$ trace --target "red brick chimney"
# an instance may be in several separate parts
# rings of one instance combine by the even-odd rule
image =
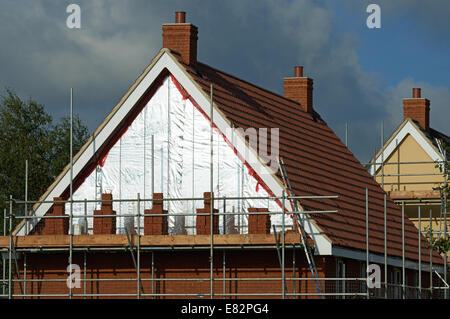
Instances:
[[[197,50],[198,30],[196,26],[185,22],[185,12],[175,12],[175,23],[171,24],[163,24],[162,29],[163,47],[177,52],[181,55],[183,62],[194,67],[197,61]]]
[[[413,94],[412,98],[403,99],[403,105],[404,119],[410,118],[418,122],[423,129],[429,130],[429,121],[430,105],[430,101],[425,98],[421,98],[421,88],[413,88]]]
[[[313,80],[309,78],[303,76],[303,66],[294,66],[294,77],[284,78],[284,96],[295,101],[299,103],[304,111],[311,113],[313,112]]]

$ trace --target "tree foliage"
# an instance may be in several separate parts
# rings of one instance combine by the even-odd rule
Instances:
[[[445,199],[443,200],[447,202],[446,206],[444,202],[444,208],[448,212],[450,209],[449,205],[450,201],[450,185],[448,180],[449,176],[450,168],[450,161],[448,160],[450,152],[450,145],[443,144],[443,148],[445,149],[446,153],[446,157],[443,165],[440,163],[435,164],[445,176],[447,180],[447,185],[443,185],[437,188],[438,190],[440,189]],[[447,235],[445,238],[444,234],[438,234],[434,235],[427,232],[427,238],[429,241],[432,248],[442,254],[450,251],[450,237]],[[450,216],[447,216],[448,219]]]
[[[9,209],[8,199],[11,194],[14,199],[24,199],[25,189],[25,161],[28,160],[28,200],[38,200],[55,178],[70,161],[70,119],[66,117],[54,124],[51,116],[45,112],[44,106],[31,99],[24,101],[12,91],[7,88],[6,93],[0,96],[0,199],[1,219],[3,223],[3,212],[5,208]],[[88,138],[88,130],[81,122],[78,116],[74,116],[73,125],[73,153],[77,152]],[[15,214],[24,214],[24,207],[15,205]]]
[[[50,138],[52,142],[52,164],[49,168],[49,172],[53,180],[60,174],[62,170],[70,161],[70,117],[63,117],[57,125],[54,126],[50,133]],[[82,123],[78,116],[74,116],[73,121],[73,156],[84,144],[88,137],[88,130]]]
[[[429,242],[430,247],[434,250],[435,250],[440,254],[444,254],[444,253],[449,251],[450,249],[450,242],[447,237],[447,239],[445,239],[443,235],[437,235],[430,233],[430,232],[429,228],[426,228],[425,231],[426,237]]]

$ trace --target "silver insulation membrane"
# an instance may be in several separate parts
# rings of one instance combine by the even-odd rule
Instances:
[[[184,98],[169,75],[127,130],[109,151],[102,167],[98,166],[85,180],[73,194],[73,200],[100,200],[102,193],[112,193],[114,199],[134,199],[134,202],[114,202],[113,207],[117,215],[117,233],[124,233],[124,225],[131,222],[137,228],[137,217],[126,218],[120,215],[129,214],[137,215],[137,197],[139,192],[141,199],[152,199],[152,192],[164,194],[164,198],[178,199],[185,198],[203,198],[203,193],[211,191],[210,179],[211,169],[211,131],[210,122],[189,99]],[[213,130],[213,188],[215,197],[265,197],[270,196],[262,186],[257,187],[257,180],[248,171],[231,146],[226,143],[219,131]],[[164,202],[164,209],[168,210],[169,234],[195,234],[195,216],[175,216],[184,213],[196,214],[196,208],[204,208],[203,200],[176,200]],[[229,200],[215,200],[214,207],[221,212],[247,212],[249,207],[266,208],[271,212],[281,212],[281,208],[275,201],[266,199],[257,199]],[[247,225],[248,215],[219,217],[220,233],[247,233]],[[84,222],[78,215],[93,215],[93,211],[100,208],[100,203],[73,203],[74,224]],[[281,230],[282,218],[281,214],[271,215],[271,223]],[[140,213],[144,215],[144,209],[151,209],[153,203],[149,201],[140,203]],[[87,218],[88,233],[92,233],[93,218]],[[285,217],[286,226],[292,225],[292,218]],[[140,218],[141,234],[143,234],[143,217]],[[70,204],[66,203],[66,213],[70,212]],[[286,200],[286,209],[291,207]],[[152,135],[154,142],[152,146]]]

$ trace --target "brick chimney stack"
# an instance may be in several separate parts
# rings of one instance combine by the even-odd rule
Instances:
[[[162,29],[163,47],[175,51],[181,55],[183,62],[194,67],[197,62],[197,49],[198,31],[197,27],[189,23],[186,23],[186,12],[175,12],[175,23],[171,24],[163,24]]]
[[[304,111],[311,113],[313,112],[313,80],[309,78],[303,76],[303,66],[294,66],[294,77],[284,78],[284,96],[295,101],[299,103]]]
[[[421,88],[413,88],[412,93],[412,98],[403,99],[403,105],[404,119],[410,118],[418,122],[421,127],[425,130],[429,130],[430,100],[421,97]]]

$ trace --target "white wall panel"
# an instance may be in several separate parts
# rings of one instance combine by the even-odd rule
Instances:
[[[211,156],[210,123],[188,99],[184,99],[170,77],[167,77],[151,99],[120,139],[110,150],[101,171],[101,190],[112,192],[114,199],[136,199],[139,192],[141,198],[151,198],[152,172],[154,170],[154,192],[163,192],[165,198],[178,198],[203,197],[203,192],[210,192],[210,170]],[[214,192],[216,197],[257,196],[269,196],[261,186],[257,192],[257,181],[251,175],[219,132],[214,131],[213,136],[214,155],[213,160]],[[263,199],[255,200],[240,200],[216,201],[215,206],[222,213],[226,204],[226,212],[246,210],[250,207],[267,207],[271,211],[281,211],[280,207],[274,202]],[[195,217],[179,217],[169,216],[169,233],[195,234]],[[165,202],[165,208],[172,214],[195,213],[195,209],[203,207],[203,201],[175,201]],[[74,200],[95,199],[95,169],[74,194]],[[126,203],[114,203],[113,209],[120,215],[138,212],[136,204]],[[247,232],[247,215],[234,223],[240,225],[242,234]],[[84,204],[74,205],[74,216],[84,214]],[[272,216],[272,222],[281,226],[281,215]],[[124,218],[118,218],[117,227],[119,233],[124,224]],[[152,135],[154,135],[154,167],[152,170]],[[96,204],[89,204],[87,210],[91,215]],[[151,203],[141,204],[141,213],[144,208],[151,208]],[[92,218],[87,224],[92,230]],[[287,217],[286,226],[293,223]],[[224,219],[220,218],[221,227]],[[65,209],[70,210],[69,203]]]

